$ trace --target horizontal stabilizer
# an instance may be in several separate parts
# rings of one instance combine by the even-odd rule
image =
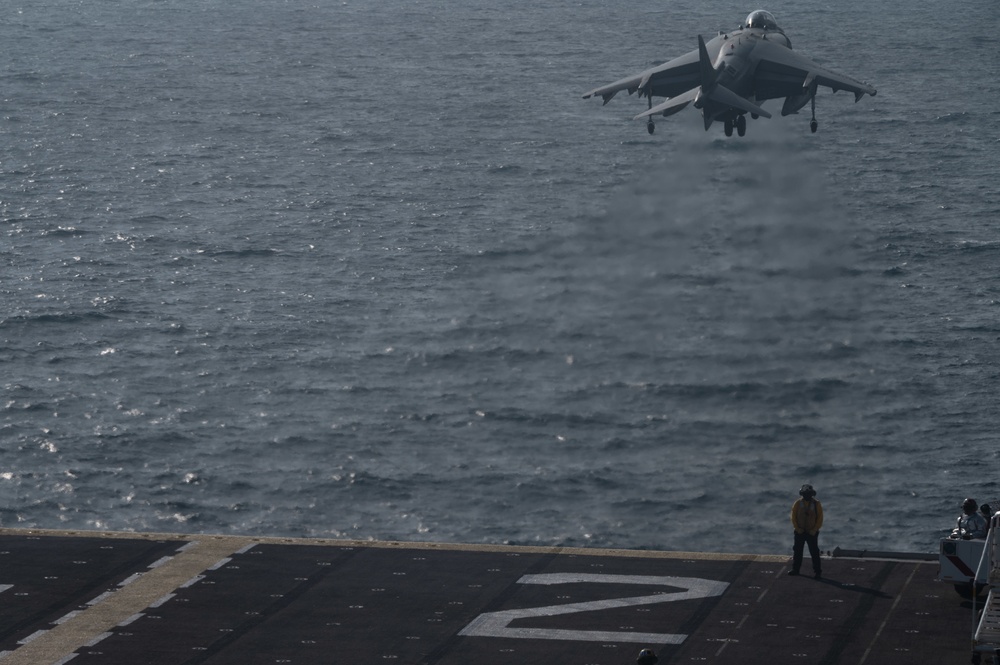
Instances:
[[[671,115],[680,111],[696,98],[701,91],[701,87],[695,87],[660,104],[655,106],[637,116],[633,119],[639,119],[662,113],[665,117]]]
[[[723,85],[719,84],[714,87],[709,96],[713,101],[746,111],[765,118],[772,118],[771,114],[767,111],[746,99],[742,97]]]

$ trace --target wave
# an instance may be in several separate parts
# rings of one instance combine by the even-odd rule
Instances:
[[[50,312],[35,314],[16,314],[0,319],[0,328],[7,326],[16,326],[23,327],[28,326],[54,324],[71,326],[91,322],[109,320],[110,316],[103,312],[94,310],[86,311]]]

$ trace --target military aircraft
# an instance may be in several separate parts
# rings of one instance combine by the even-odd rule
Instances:
[[[815,97],[818,86],[830,87],[834,92],[844,89],[854,93],[856,103],[866,94],[876,96],[877,90],[868,84],[830,70],[792,51],[791,43],[770,12],[756,9],[737,30],[720,34],[707,42],[699,35],[697,49],[660,65],[588,92],[583,97],[601,96],[605,105],[621,90],[649,98],[648,109],[635,118],[646,118],[648,133],[653,134],[655,127],[652,116],[661,114],[665,117],[675,114],[690,104],[702,112],[706,131],[716,119],[723,122],[726,136],[732,136],[734,128],[740,137],[745,136],[747,112],[755,119],[772,115],[759,105],[769,99],[784,98],[781,116],[795,114],[808,103],[812,104],[811,132],[817,132],[818,125],[815,114]],[[665,102],[653,105],[653,96],[668,98]]]

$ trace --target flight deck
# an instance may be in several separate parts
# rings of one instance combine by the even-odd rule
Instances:
[[[916,558],[834,557],[824,560],[824,579],[788,576],[790,557],[781,556],[260,538],[228,536],[49,531],[0,529],[0,665],[204,664],[324,663],[620,665],[634,663],[641,648],[653,648],[662,664],[728,663],[741,665],[794,663],[898,665],[968,663],[973,610],[950,586],[936,581],[937,563]]]

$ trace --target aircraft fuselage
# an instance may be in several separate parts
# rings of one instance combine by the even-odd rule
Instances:
[[[757,103],[754,89],[757,60],[754,56],[754,50],[763,40],[791,49],[790,41],[784,34],[757,29],[744,28],[730,33],[722,33],[705,44],[714,69],[719,73],[715,83],[722,85],[752,102]],[[702,104],[695,102],[695,107],[702,109],[707,125],[712,121],[734,121],[746,111],[707,98]]]

